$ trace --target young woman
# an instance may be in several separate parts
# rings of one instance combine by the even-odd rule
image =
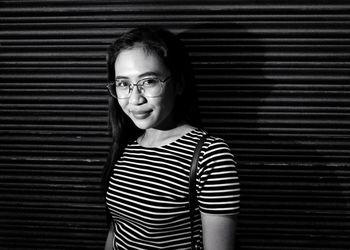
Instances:
[[[114,143],[106,167],[104,180],[107,206],[111,217],[111,224],[105,247],[106,249],[191,249],[192,238],[188,204],[189,194],[188,182],[191,162],[194,150],[199,140],[206,132],[199,128],[195,105],[195,94],[187,55],[179,39],[169,32],[158,28],[136,28],[122,35],[112,44],[108,53],[109,89],[111,96],[109,100],[111,129]],[[196,249],[215,250],[234,249],[236,218],[239,208],[239,184],[234,160],[228,146],[222,139],[208,135],[201,150],[196,175],[196,189],[198,206],[196,210],[193,230]]]

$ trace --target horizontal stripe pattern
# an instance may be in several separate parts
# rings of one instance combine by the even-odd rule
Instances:
[[[191,232],[188,205],[188,181],[191,161],[195,147],[201,137],[205,132],[197,129],[186,134],[177,140],[165,146],[150,148],[143,147],[135,141],[129,144],[123,155],[117,162],[111,178],[106,198],[107,205],[115,222],[115,248],[122,249],[190,249],[191,237]],[[220,138],[209,136],[203,146],[200,155],[196,178],[197,199],[200,206],[196,209],[195,222],[195,237],[198,247],[202,248],[200,215],[199,211],[214,214],[236,214],[239,210],[239,185],[235,162],[227,144]]]

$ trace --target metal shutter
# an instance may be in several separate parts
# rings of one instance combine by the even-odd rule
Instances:
[[[136,0],[132,1],[44,0],[0,1],[0,37],[1,41],[0,68],[0,249],[60,249],[103,249],[106,231],[103,199],[99,193],[100,174],[108,152],[106,82],[105,52],[108,45],[120,32],[139,24],[161,25],[179,34],[190,50],[199,90],[200,106],[205,127],[210,132],[226,139],[236,155],[242,186],[242,207],[239,219],[238,242],[240,249],[279,250],[333,250],[350,249],[350,139],[350,59],[350,4],[343,0],[306,1],[296,0],[158,1]]]

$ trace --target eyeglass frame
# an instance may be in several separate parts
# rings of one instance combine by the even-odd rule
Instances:
[[[139,82],[150,78],[153,79],[158,79],[161,85],[162,88],[162,90],[165,83],[172,78],[172,75],[168,75],[164,80],[162,80],[157,77],[146,77],[139,79],[136,83],[132,83],[129,85],[129,89],[128,96],[126,97],[121,98],[117,96],[117,94],[114,95],[112,92],[113,85],[116,90],[116,82],[115,82],[117,79],[113,82],[112,81],[107,84],[106,87],[108,89],[109,93],[113,98],[118,99],[126,99],[130,98],[132,92],[135,86],[137,86],[137,88],[143,96],[151,98],[160,96],[161,95],[153,96],[149,96],[145,95],[140,91],[139,87],[143,87],[144,84],[139,84]]]

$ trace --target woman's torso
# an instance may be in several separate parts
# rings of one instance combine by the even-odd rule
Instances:
[[[143,147],[135,141],[129,144],[115,166],[110,182],[106,198],[106,202],[113,219],[115,227],[115,239],[118,249],[190,249],[191,241],[191,231],[188,204],[188,184],[190,165],[196,144],[204,132],[197,129],[186,134],[174,142],[164,146],[152,148]],[[201,226],[199,212],[197,207],[195,221],[195,237],[198,249],[202,249]],[[215,139],[209,136],[203,150]]]

